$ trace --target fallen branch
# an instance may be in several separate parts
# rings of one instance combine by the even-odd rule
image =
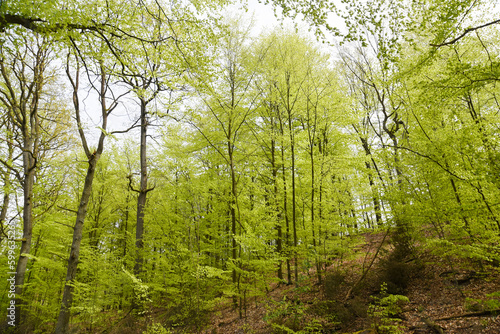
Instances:
[[[433,331],[433,333],[440,334],[444,334],[445,332],[442,327],[438,325],[432,320],[428,318],[425,317],[420,319],[424,322],[427,327]]]
[[[500,309],[496,309],[494,310],[488,310],[477,312],[473,312],[457,315],[450,316],[441,318],[435,319],[435,321],[439,321],[450,320],[460,318],[475,317],[488,316],[492,316],[500,314]]]

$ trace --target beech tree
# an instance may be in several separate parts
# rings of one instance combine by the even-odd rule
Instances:
[[[15,125],[15,130],[19,135],[19,146],[22,156],[22,171],[15,171],[23,188],[23,232],[19,258],[16,269],[16,304],[21,305],[26,272],[32,241],[33,219],[33,190],[35,177],[40,157],[41,125],[41,118],[39,109],[42,103],[42,96],[46,80],[48,64],[50,60],[50,46],[45,38],[38,36],[33,37],[27,34],[22,34],[12,37],[3,43],[1,51],[0,71],[4,84],[0,92],[0,100],[6,110],[11,124]],[[13,171],[12,161],[3,161],[4,166]],[[4,200],[5,210],[8,210],[8,201]],[[20,315],[15,321],[19,326]],[[16,309],[17,314],[20,314],[20,309]],[[13,138],[12,133],[9,137]]]
[[[87,139],[82,122],[79,96],[80,82],[80,61],[77,57],[76,72],[73,76],[70,70],[70,55],[68,55],[67,70],[67,74],[72,86],[73,102],[78,131],[83,149],[88,160],[88,168],[78,208],[73,234],[73,239],[67,267],[66,281],[58,320],[55,331],[57,333],[67,333],[70,316],[70,308],[72,304],[74,286],[73,281],[75,278],[79,259],[80,249],[83,233],[83,228],[93,184],[96,167],[104,148],[104,142],[107,135],[107,120],[112,111],[118,106],[118,99],[113,97],[108,105],[108,95],[110,77],[106,70],[102,61],[98,61],[95,69],[84,67],[88,75],[92,75],[92,69],[98,77],[101,84],[95,88],[97,93],[101,109],[101,114],[102,122],[100,127],[101,131],[97,145],[93,150],[88,144]]]
[[[242,268],[238,249],[238,236],[244,231],[240,201],[238,162],[243,157],[237,157],[238,153],[245,154],[241,148],[241,143],[245,135],[245,123],[256,109],[259,95],[252,89],[256,74],[256,70],[249,67],[248,36],[251,26],[245,27],[234,22],[230,22],[229,31],[220,43],[220,60],[216,63],[212,78],[196,77],[201,83],[198,87],[199,95],[212,120],[208,120],[209,127],[196,121],[189,121],[207,142],[220,156],[228,167],[230,179],[230,192],[228,205],[230,216],[231,245],[232,269],[232,283],[236,286],[238,282],[238,268]],[[219,140],[214,130],[218,128],[222,130]],[[236,308],[238,298],[234,295],[233,302]],[[192,118],[201,118],[198,114]]]

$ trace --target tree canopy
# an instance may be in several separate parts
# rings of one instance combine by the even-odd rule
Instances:
[[[471,260],[479,266],[498,264],[500,227],[499,79],[500,75],[499,14],[494,1],[311,1],[282,0],[266,1],[289,17],[301,17],[317,35],[282,25],[254,36],[252,23],[240,13],[228,13],[225,1],[24,1],[0,2],[0,262],[3,292],[0,302],[4,317],[1,331],[21,333],[119,332],[125,328],[146,333],[202,332],[216,306],[228,301],[243,319],[250,304],[264,299],[272,286],[288,285],[301,289],[309,277],[325,288],[331,281],[330,270],[357,252],[359,239],[367,233],[383,234],[381,244],[369,262],[367,253],[358,279],[351,281],[344,303],[355,295],[378,257],[384,257],[397,271],[423,251],[447,258],[453,271],[451,257]],[[384,293],[394,296],[404,293],[407,281],[389,273],[385,278]],[[387,302],[382,297],[373,302],[375,312]],[[276,333],[298,330],[275,324]],[[382,254],[382,243],[391,243],[390,254]]]

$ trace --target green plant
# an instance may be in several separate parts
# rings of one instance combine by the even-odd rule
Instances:
[[[141,279],[137,278],[136,276],[129,272],[123,267],[122,270],[132,281],[134,289],[136,306],[138,310],[138,315],[143,315],[147,313],[147,309],[146,305],[151,302],[150,295],[149,286],[143,283]]]
[[[319,320],[315,319],[313,319],[307,323],[304,327],[304,328],[296,331],[290,328],[285,325],[279,324],[272,324],[276,334],[277,333],[298,334],[305,334],[322,333],[323,327]]]
[[[402,327],[400,324],[401,320],[397,316],[401,311],[401,306],[409,302],[408,296],[387,294],[387,283],[382,283],[380,296],[372,297],[374,301],[369,308],[368,313],[373,322],[372,327],[378,334],[392,334],[403,333]]]
[[[143,331],[143,334],[169,334],[173,333],[168,329],[166,329],[159,323],[154,323],[151,325],[149,325],[146,331]]]
[[[299,333],[305,333],[303,334],[310,333],[318,333],[322,332],[323,327],[321,323],[318,319],[313,319],[307,323],[303,329],[304,330],[299,331]]]
[[[295,330],[298,330],[300,322],[305,312],[305,307],[300,301],[298,302],[292,300],[288,300],[285,295],[282,301],[276,303],[272,311],[267,313],[264,319],[267,322],[274,328],[276,333],[295,333]]]
[[[465,304],[464,306],[466,310],[474,312],[485,311],[494,311],[500,309],[500,292],[494,292],[496,293],[487,294],[488,299],[483,300],[483,299],[466,298]]]
[[[249,323],[245,323],[241,326],[241,330],[246,334],[250,334],[255,333],[255,331]]]

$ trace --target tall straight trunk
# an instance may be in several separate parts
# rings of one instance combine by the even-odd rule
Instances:
[[[236,209],[237,187],[235,171],[234,163],[233,150],[232,145],[229,139],[227,143],[228,149],[228,154],[230,167],[231,181],[231,193],[230,208],[231,222],[232,244],[232,254],[233,264],[235,267],[237,262],[237,258],[236,225],[237,220],[236,213]],[[236,268],[233,268],[232,273],[232,282],[235,286],[238,282],[237,277],[237,273]],[[233,304],[236,308],[237,304],[237,297],[233,295]]]
[[[140,186],[137,204],[136,242],[136,250],[137,252],[134,270],[135,275],[139,275],[142,273],[143,261],[143,251],[144,243],[143,245],[144,223],[144,213],[146,202],[148,189],[147,188],[147,152],[146,148],[147,130],[148,123],[147,118],[147,101],[142,98],[140,100],[141,117],[140,148]]]
[[[327,155],[327,144],[326,129],[322,133],[322,138],[320,137],[318,141],[318,151],[322,158],[320,173],[319,190],[318,217],[319,221],[318,228],[318,246],[319,250],[323,244],[323,253],[325,257],[325,264],[327,260],[326,250],[326,246],[327,232],[325,232],[323,243],[322,242],[322,233],[323,211],[323,183],[325,174],[324,169],[324,161]],[[323,268],[323,260],[320,253],[318,256],[319,260],[319,265],[321,271]],[[326,270],[326,264],[325,267]]]
[[[311,163],[311,220],[311,226],[314,250],[317,251],[317,243],[315,229],[315,175],[314,156],[313,145],[311,145],[310,157]],[[315,263],[316,261],[316,269],[318,281],[320,285],[322,282],[322,278],[320,261],[320,257],[316,255]]]
[[[271,161],[273,184],[273,190],[274,194],[273,203],[273,209],[278,210],[277,200],[278,196],[278,190],[277,177],[278,167],[276,161],[276,150],[274,138],[271,142]],[[280,257],[282,253],[282,232],[281,215],[282,214],[278,213],[276,226],[277,232],[277,251]],[[280,280],[283,280],[283,274],[282,261],[280,260],[278,264],[277,275]]]
[[[292,222],[293,234],[294,256],[294,274],[295,282],[298,283],[298,265],[297,246],[298,242],[297,238],[296,215],[296,196],[295,173],[295,145],[292,124],[292,117],[290,109],[288,112],[288,120],[289,134],[291,153],[291,167],[292,189]]]
[[[323,259],[321,257],[321,252],[318,256],[319,260],[319,264],[320,270],[326,269],[326,264],[324,267],[323,264],[327,262],[326,246],[327,232],[325,231],[323,243],[321,237],[322,233],[323,211],[323,177],[321,177],[319,188],[319,200],[318,217],[320,222],[318,228],[318,247],[320,250],[322,245],[323,247],[323,253],[325,257],[323,263]]]
[[[11,189],[10,191],[11,183],[11,171],[6,168],[2,176],[3,182],[3,197],[2,206],[0,212],[0,221],[1,235],[5,236],[6,232],[5,230],[5,226],[7,215],[8,208],[10,203],[10,197]],[[7,117],[6,122],[6,127],[7,133],[6,138],[6,142],[8,146],[8,153],[6,161],[11,161],[13,157],[14,148],[12,123]],[[2,240],[0,235],[0,242]]]
[[[15,323],[17,327],[23,318],[21,306],[22,302],[23,287],[30,253],[33,224],[33,189],[38,158],[40,132],[39,105],[44,83],[44,75],[48,60],[48,49],[44,39],[38,39],[32,43],[25,39],[27,44],[25,50],[17,49],[9,51],[2,49],[0,68],[2,83],[0,98],[7,109],[7,116],[11,127],[10,132],[14,133],[16,128],[20,132],[23,167],[23,176],[18,178],[23,188],[23,233],[19,256],[15,273],[15,292],[16,314]],[[9,143],[9,155],[11,148],[11,144],[14,137],[8,133]],[[4,206],[1,210],[7,210],[8,197],[4,197]],[[5,58],[4,52],[9,53],[12,59]],[[5,220],[7,212],[1,213]],[[25,79],[32,76],[31,80]]]
[[[287,269],[287,276],[288,284],[292,283],[291,271],[290,258],[288,253],[290,244],[290,226],[288,214],[287,210],[288,210],[287,190],[286,181],[286,177],[284,161],[284,148],[283,145],[281,149],[282,163],[282,168],[283,190],[283,208],[285,219],[286,230],[285,241],[287,248],[287,257],[286,261]]]

